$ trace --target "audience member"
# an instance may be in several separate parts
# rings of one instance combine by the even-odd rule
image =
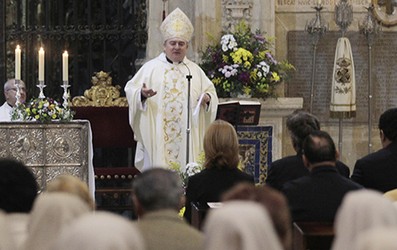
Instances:
[[[378,228],[386,228],[393,229],[397,228],[397,211],[391,201],[386,198],[380,193],[377,191],[364,189],[366,190],[363,190],[351,192],[345,196],[336,216],[334,225],[335,231],[335,236],[332,248],[334,250],[341,250],[352,249],[357,239],[357,237],[366,231]]]
[[[58,176],[47,184],[45,192],[65,192],[76,195],[84,200],[91,209],[94,210],[95,208],[95,202],[89,191],[88,185],[77,177],[71,175],[65,174]]]
[[[284,185],[283,191],[287,197],[290,208],[293,221],[333,221],[337,210],[340,205],[345,194],[350,191],[362,188],[360,185],[338,174],[335,166],[338,155],[333,141],[329,134],[323,131],[312,131],[306,138],[303,143],[303,159],[305,166],[310,170],[310,175],[299,178],[289,182]]]
[[[374,228],[376,229],[371,229],[364,232],[357,236],[357,240],[355,241],[355,245],[353,250],[397,250],[397,242],[396,238],[397,232],[397,228]]]
[[[7,216],[1,209],[0,212],[0,249],[3,250],[12,250],[17,249],[16,243],[14,242],[13,237],[9,229],[9,224],[8,226],[9,221],[7,220]]]
[[[245,182],[254,183],[254,177],[239,170],[238,165],[240,160],[239,155],[239,145],[237,135],[233,126],[228,122],[221,120],[216,120],[210,125],[205,134],[204,139],[204,148],[205,156],[204,169],[199,173],[189,177],[187,185],[185,211],[184,216],[188,222],[191,222],[191,202],[205,204],[208,202],[219,202],[222,194],[239,182]]]
[[[80,250],[84,249],[101,250],[143,250],[144,248],[143,240],[138,229],[128,220],[118,215],[108,212],[97,212],[94,214],[87,214],[80,217],[72,222],[62,230],[54,245],[51,249],[54,250]]]
[[[75,195],[61,192],[53,192],[47,193],[45,192],[40,194],[34,203],[33,209],[32,209],[28,226],[28,234],[23,250],[45,250],[50,249],[51,246],[63,227],[67,225],[73,220],[84,214],[88,213],[91,211],[89,206],[80,198]]]
[[[390,200],[397,206],[397,189],[393,189],[389,191],[388,191],[383,194],[383,196],[389,199]]]
[[[21,162],[11,159],[0,159],[0,210],[2,210],[6,213],[5,218],[7,222],[9,231],[13,238],[17,247],[18,247],[25,241],[27,234],[27,225],[29,217],[29,212],[31,211],[33,204],[38,192],[38,185],[32,172]]]
[[[292,246],[291,217],[286,198],[284,196],[281,192],[268,186],[257,186],[247,183],[240,183],[235,186],[225,193],[224,194],[221,199],[223,202],[231,200],[248,200],[257,202],[263,205],[267,210],[273,223],[273,225],[280,240],[284,249],[286,250],[291,249]]]
[[[297,110],[287,117],[286,125],[289,131],[294,149],[296,151],[296,155],[288,156],[272,162],[268,170],[268,174],[266,179],[266,183],[276,189],[281,190],[285,183],[303,176],[309,175],[309,171],[304,165],[302,158],[302,144],[307,135],[313,131],[320,130],[320,123],[316,116],[304,111]],[[346,165],[339,161],[336,161],[336,168],[342,176],[349,177],[350,171]]]
[[[281,243],[280,243],[266,209],[261,205],[255,202],[247,201],[229,201],[224,203],[222,207],[210,210],[207,220],[205,221],[204,228],[205,240],[204,249],[209,250],[260,250],[264,249],[269,250],[282,249]]]
[[[11,113],[14,106],[15,108],[16,103],[16,99],[17,89],[15,83],[15,79],[9,79],[4,85],[4,92],[5,100],[4,104],[0,107],[0,121],[11,121]],[[24,82],[20,80],[19,85],[20,93],[20,97],[19,99],[20,103],[24,103],[26,100],[26,91],[25,84]]]
[[[397,174],[397,108],[393,108],[386,111],[380,116],[379,121],[380,137],[383,148],[360,159],[356,162],[351,179],[367,188],[378,190],[384,192],[397,188],[397,180],[396,182]]]
[[[159,249],[166,250],[202,249],[203,237],[201,232],[187,224],[183,219],[179,217],[178,213],[183,205],[183,190],[182,181],[177,173],[170,170],[159,168],[154,168],[143,172],[134,179],[133,184],[133,190],[132,194],[134,207],[138,217],[137,225],[144,239],[147,250],[155,250]]]

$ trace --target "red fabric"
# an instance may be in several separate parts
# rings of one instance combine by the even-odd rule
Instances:
[[[117,147],[121,148],[126,147],[132,147],[135,153],[136,142],[133,139],[133,133],[129,124],[128,107],[71,107],[76,112],[73,119],[85,119],[90,121],[92,131],[94,148],[113,147]]]

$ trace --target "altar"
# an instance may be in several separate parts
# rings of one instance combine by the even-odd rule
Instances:
[[[47,183],[60,174],[70,174],[79,178],[87,183],[92,194],[94,193],[94,181],[92,161],[92,137],[90,123],[86,120],[75,120],[68,122],[64,122],[54,121],[50,123],[28,122],[0,122],[0,157],[5,158],[13,158],[23,162],[26,166],[30,167],[35,175],[40,189],[44,189]]]

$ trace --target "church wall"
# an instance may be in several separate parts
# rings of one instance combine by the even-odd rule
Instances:
[[[334,20],[335,1],[328,1],[323,1],[324,9],[321,13],[324,20],[328,24],[329,30],[319,43],[317,48],[315,84],[323,88],[317,94],[317,98],[326,100],[326,102],[319,101],[315,106],[313,113],[320,117],[323,129],[329,132],[338,146],[340,133],[342,138],[341,148],[343,153],[341,159],[353,170],[355,160],[367,154],[369,149],[368,130],[368,48],[365,36],[359,33],[359,25],[363,20],[367,12],[365,8],[369,5],[369,1],[351,1],[353,8],[353,20],[348,29],[347,37],[351,40],[354,60],[356,65],[356,72],[357,114],[356,118],[343,120],[343,126],[340,132],[338,119],[330,119],[328,110],[330,95],[330,74],[332,75],[333,54],[336,46],[336,39],[340,36],[339,29]],[[374,97],[373,104],[371,139],[372,146],[370,150],[375,151],[381,148],[377,123],[379,116],[385,109],[397,106],[396,91],[394,87],[390,85],[397,76],[393,73],[393,69],[385,65],[395,65],[394,51],[387,49],[387,44],[394,40],[395,27],[382,27],[384,34],[372,48],[373,58],[373,88],[372,93]],[[294,56],[287,54],[296,51],[297,47],[292,41],[288,42],[288,36],[291,32],[300,33],[299,38],[307,37],[306,60],[300,64],[310,65],[306,77],[306,81],[310,86],[311,76],[311,70],[312,48],[310,44],[310,36],[305,30],[305,26],[308,21],[315,17],[315,13],[311,6],[315,6],[315,2],[287,0],[276,1],[276,18],[275,22],[277,43],[276,50],[278,57],[290,59]],[[283,146],[283,155],[288,155],[295,152],[289,142],[288,134],[284,133]],[[303,84],[296,79],[283,87],[287,96],[302,96],[297,94],[297,90],[290,87],[295,83]],[[308,96],[306,95],[304,108],[308,111]],[[300,86],[308,91],[308,85]],[[327,82],[323,84],[318,83],[322,80]]]

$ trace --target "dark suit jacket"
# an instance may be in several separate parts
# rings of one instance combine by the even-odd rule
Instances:
[[[288,201],[293,221],[326,221],[333,222],[336,212],[340,205],[345,194],[350,191],[362,188],[362,186],[337,173],[336,167],[324,165],[316,167],[312,170],[311,174],[289,182],[283,186],[283,192],[286,196]]]
[[[238,169],[224,169],[212,168],[210,169],[205,169],[199,173],[192,176],[188,179],[188,183],[186,191],[186,196],[185,211],[184,216],[188,222],[191,222],[191,202],[198,202],[202,204],[209,202],[219,202],[222,194],[228,190],[236,184],[242,182],[249,182],[254,184],[254,177],[243,172]]]
[[[271,165],[268,170],[268,174],[266,180],[266,184],[267,184],[276,189],[281,190],[284,184],[289,181],[305,176],[309,175],[309,171],[304,165],[301,153],[293,156],[288,156],[278,160],[271,163]],[[336,167],[339,173],[343,176],[349,178],[350,172],[349,168],[343,163],[337,160]]]
[[[358,160],[355,165],[353,173],[351,179],[367,188],[378,190],[384,192],[397,188],[397,142],[393,142],[385,148],[383,148],[376,152],[370,154]]]

